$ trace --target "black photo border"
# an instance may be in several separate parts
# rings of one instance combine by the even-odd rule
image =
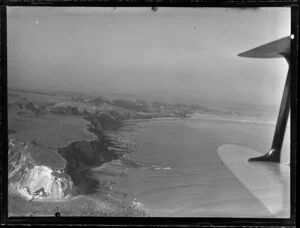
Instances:
[[[297,91],[298,79],[298,73],[299,29],[299,0],[251,0],[230,0],[226,1],[208,0],[145,0],[141,1],[133,0],[32,0],[5,0],[0,3],[0,45],[0,80],[1,102],[0,111],[1,115],[0,122],[1,126],[0,149],[1,192],[0,196],[1,206],[1,225],[20,225],[29,224],[33,225],[52,224],[60,225],[75,224],[113,226],[143,226],[147,225],[162,226],[294,226],[296,225],[296,163],[298,145],[297,144],[297,128],[298,124],[297,111],[298,95]],[[186,218],[129,217],[24,217],[8,217],[8,188],[8,176],[7,172],[8,168],[8,134],[7,111],[7,17],[6,10],[7,6],[56,7],[70,6],[76,7],[149,7],[154,11],[160,7],[240,7],[244,8],[251,7],[291,7],[291,34],[294,34],[294,39],[291,40],[291,106],[291,181],[291,217],[287,219],[241,218],[216,217]]]

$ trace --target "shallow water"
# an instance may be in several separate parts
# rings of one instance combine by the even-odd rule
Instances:
[[[275,125],[269,122],[263,123],[243,122],[211,119],[199,117],[193,119],[179,120],[167,120],[153,121],[142,123],[143,127],[128,138],[140,142],[140,146],[132,153],[126,155],[126,159],[115,161],[102,169],[91,172],[93,176],[100,181],[112,180],[111,193],[122,194],[129,201],[133,201],[135,205],[140,206],[153,216],[203,216],[226,217],[272,217],[272,215],[252,193],[241,183],[221,161],[216,149],[223,144],[234,144],[250,148],[263,154],[268,151],[272,141]],[[289,132],[287,132],[283,149],[284,153],[282,157],[285,162],[289,160]],[[111,180],[107,174],[110,170],[123,174]]]

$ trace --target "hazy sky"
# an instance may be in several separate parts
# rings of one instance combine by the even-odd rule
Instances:
[[[158,12],[152,12],[150,8],[114,8],[36,7],[8,7],[8,77],[9,85],[54,89],[85,91],[144,93],[155,94],[166,94],[206,99],[226,99],[236,102],[256,102],[264,104],[279,104],[287,72],[287,65],[283,59],[256,59],[236,57],[239,53],[290,34],[290,8],[235,9],[225,8],[158,8]]]

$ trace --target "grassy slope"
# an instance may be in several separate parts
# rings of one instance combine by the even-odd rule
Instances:
[[[80,117],[69,116],[47,115],[47,116],[31,118],[21,117],[10,118],[8,124],[9,128],[17,132],[10,136],[23,141],[30,141],[35,140],[38,144],[42,144],[43,146],[56,149],[64,146],[72,141],[79,140],[90,140],[95,139],[95,136],[86,129],[88,122]]]
[[[61,102],[63,98],[50,95],[45,95],[12,91],[8,92],[8,103],[10,104],[8,108],[8,128],[16,133],[9,134],[9,138],[24,142],[26,141],[30,142],[34,141],[36,144],[31,150],[31,155],[38,165],[46,165],[53,168],[59,169],[65,167],[65,161],[55,150],[62,147],[73,141],[82,140],[93,140],[97,137],[86,129],[89,122],[78,116],[65,116],[46,113],[42,115],[35,116],[27,110],[20,109],[17,104],[22,104],[27,102],[28,100],[38,105],[46,104],[50,101]],[[23,111],[20,115],[20,110]]]
[[[88,121],[81,116],[67,115],[66,116],[53,114],[48,111],[40,114],[29,110],[20,108],[18,104],[30,101],[38,106],[50,106],[56,104],[59,106],[69,105],[82,108],[88,106],[84,103],[71,101],[70,96],[50,94],[45,94],[12,90],[8,94],[8,127],[12,133],[8,137],[17,139],[21,141],[33,141],[37,144],[31,145],[30,149],[31,155],[37,164],[59,169],[65,167],[65,160],[55,151],[73,141],[82,140],[94,140],[96,136],[87,130]],[[103,215],[128,216],[142,215],[130,205],[125,206],[122,203],[104,199],[97,201],[86,196],[82,196],[69,201],[59,202],[29,202],[15,195],[9,194],[9,212],[13,215],[34,216],[53,215],[58,211],[63,215],[81,216],[90,215],[99,216]],[[95,106],[97,110],[105,112],[113,109],[126,118],[137,118],[140,116],[146,116],[146,113],[141,113],[112,105],[107,103]],[[94,105],[91,105],[91,109]]]
[[[20,104],[28,104],[28,101],[38,106],[46,106],[51,102],[55,103],[68,102],[69,98],[46,94],[37,94],[20,91],[9,91],[8,101],[9,105],[8,110],[8,126],[10,130],[9,138],[23,142],[28,141],[31,143],[27,144],[31,156],[37,165],[46,165],[52,168],[60,169],[65,167],[65,161],[62,156],[57,153],[57,149],[62,147],[73,141],[83,141],[96,139],[95,135],[87,130],[88,121],[81,116],[65,115],[57,115],[47,112],[41,113],[25,108],[20,106]],[[16,194],[12,190],[8,196],[9,216],[54,216],[55,212],[60,212],[61,216],[143,216],[143,212],[136,209],[130,204],[116,200],[105,198],[92,199],[87,196],[80,196],[67,201],[40,201],[28,201]]]

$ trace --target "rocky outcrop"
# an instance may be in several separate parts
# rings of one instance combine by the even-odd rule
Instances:
[[[118,158],[117,154],[113,152],[108,150],[107,145],[109,144],[108,139],[105,135],[104,130],[116,130],[122,126],[122,121],[116,113],[109,112],[107,113],[103,113],[99,115],[89,115],[84,118],[90,122],[88,129],[92,132],[97,136],[97,140],[87,141],[76,141],[71,143],[65,147],[58,149],[58,153],[67,161],[66,168],[66,173],[70,175],[73,181],[76,186],[80,186],[81,178],[80,172],[83,170],[100,165]]]
[[[58,149],[58,153],[63,157],[64,157],[67,162],[65,172],[70,175],[75,185],[80,186],[81,178],[79,173],[83,170],[93,167],[98,166],[104,163],[112,160],[118,158],[115,154],[108,151],[103,141],[100,141],[91,141],[90,142],[84,141],[80,141],[74,142],[63,148]]]
[[[22,143],[11,138],[9,145],[9,179],[10,187],[29,200],[35,200],[50,199],[55,200],[68,199],[73,195],[82,192],[79,187],[82,183],[82,177],[81,172],[89,168],[102,165],[103,163],[111,161],[118,158],[117,152],[109,151],[107,147],[110,143],[108,142],[109,138],[104,135],[104,130],[116,130],[122,126],[122,116],[116,112],[111,111],[106,113],[102,113],[98,115],[89,115],[84,118],[90,122],[88,129],[97,136],[97,140],[85,141],[75,141],[62,148],[60,148],[56,151],[66,160],[66,165],[64,170],[55,170],[50,167],[36,163],[30,153],[38,146],[28,142]]]
[[[122,126],[122,121],[123,117],[116,112],[114,111],[108,111],[110,112],[105,112],[100,114],[88,115],[84,118],[87,120],[91,123],[89,127],[89,130],[98,136],[99,134],[102,135],[102,132],[105,130],[116,130]]]
[[[9,173],[8,177],[9,181],[9,187],[20,194],[24,197],[29,200],[42,200],[44,199],[61,200],[70,198],[73,186],[73,183],[68,175],[66,175],[60,170],[54,170],[49,167],[40,165],[36,165],[30,154],[28,142],[26,143],[18,142],[15,140],[11,139],[9,143],[9,165],[8,169]]]

